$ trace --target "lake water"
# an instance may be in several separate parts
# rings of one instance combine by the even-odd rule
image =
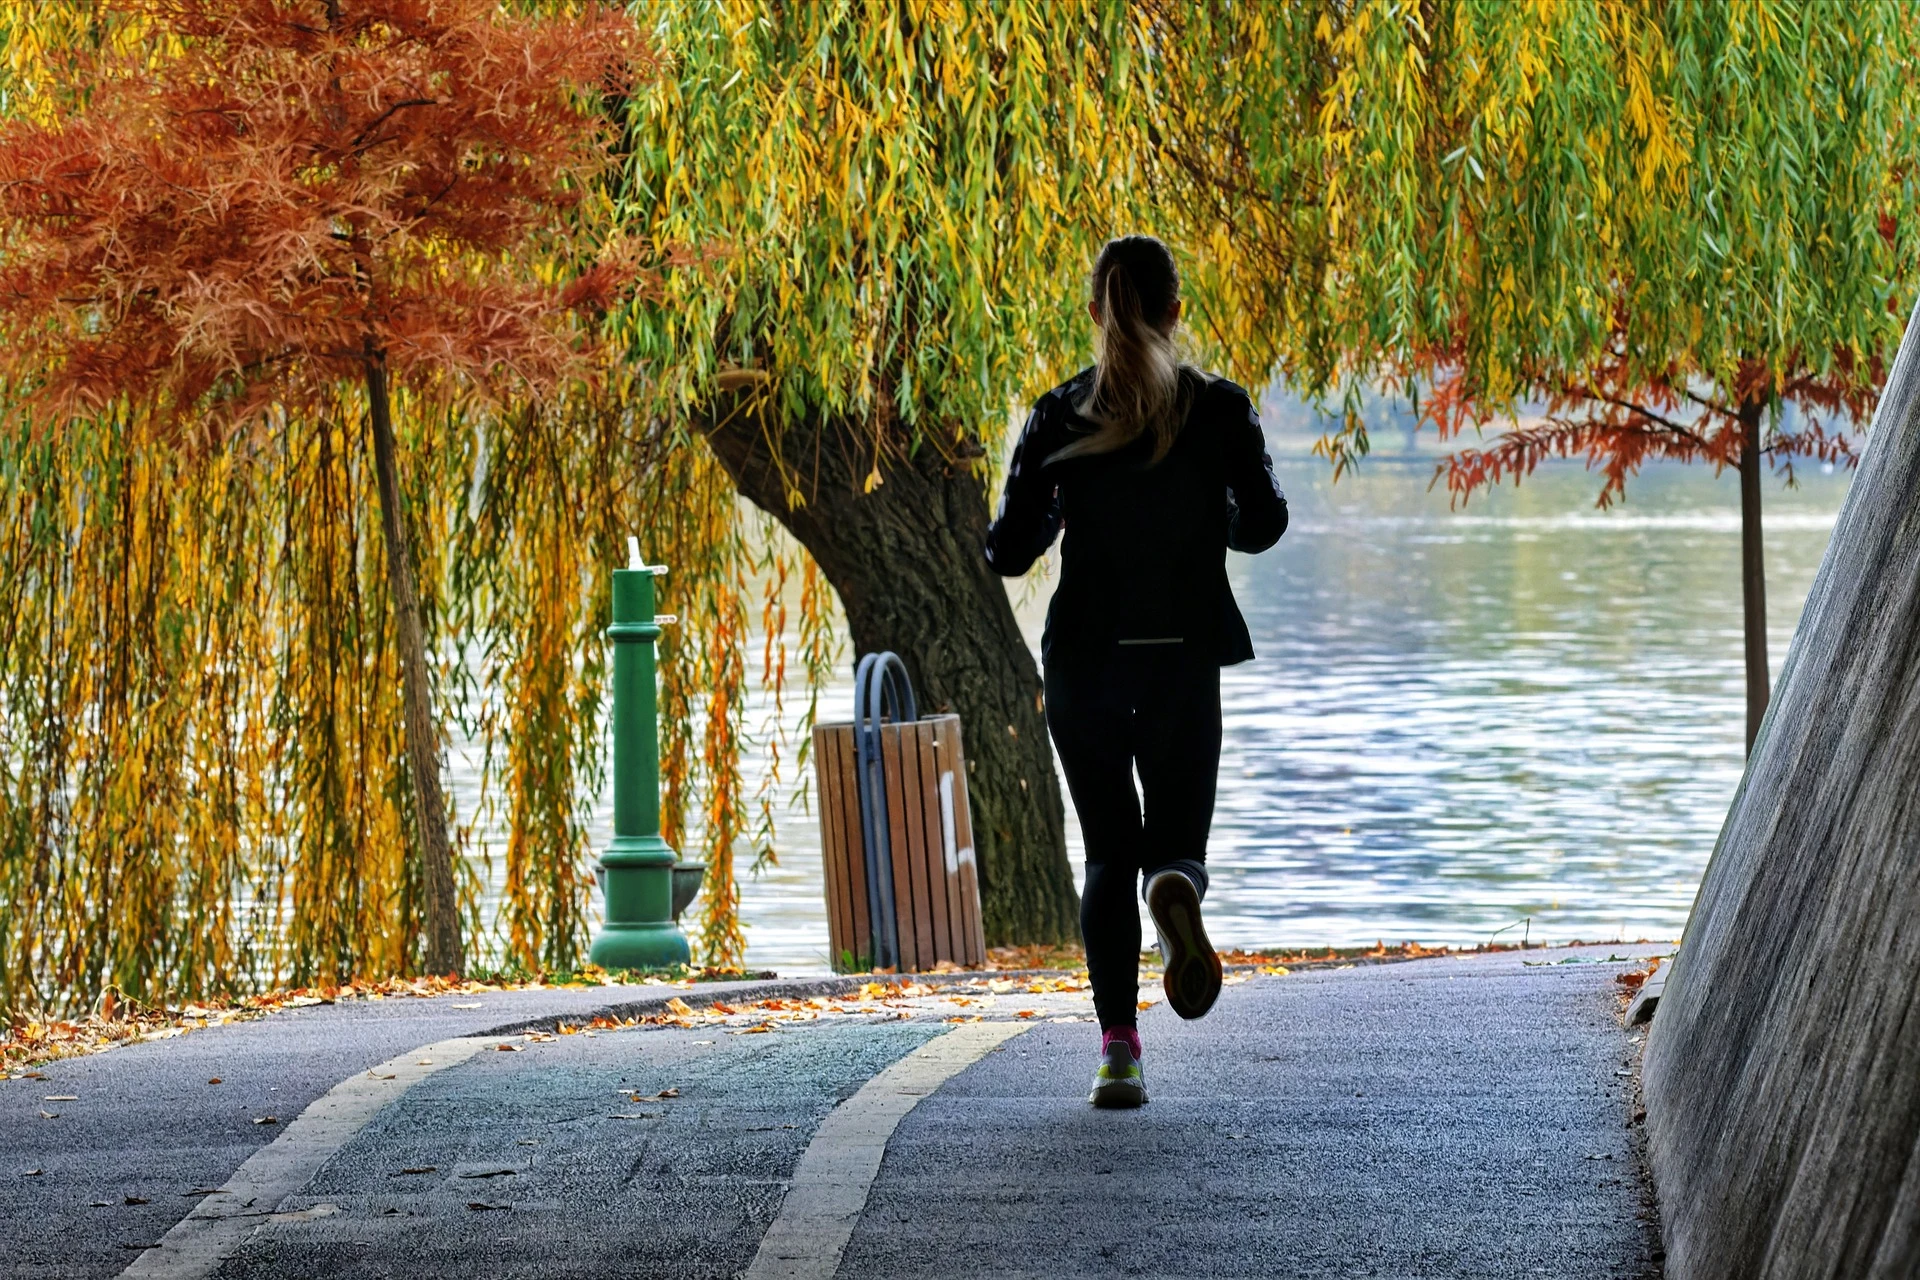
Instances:
[[[1556,467],[1454,512],[1428,485],[1432,459],[1374,459],[1335,485],[1321,460],[1295,456],[1279,461],[1293,526],[1277,548],[1259,557],[1231,556],[1230,573],[1260,657],[1223,673],[1225,742],[1210,856],[1214,879],[1207,906],[1215,941],[1242,946],[1419,942],[1460,945],[1498,939],[1677,938],[1741,771],[1744,737],[1737,477],[1698,468],[1656,467],[1632,483],[1626,505],[1595,511],[1598,480],[1577,465]],[[742,884],[750,963],[792,971],[826,966],[817,825],[796,811],[780,827],[780,866]],[[1771,657],[1776,677],[1849,477],[1808,472],[1793,491],[1770,481],[1765,498]],[[1019,614],[1036,649],[1049,583],[1015,584]],[[850,714],[850,680],[828,693],[828,718]],[[1069,840],[1078,875],[1079,836],[1068,804]]]

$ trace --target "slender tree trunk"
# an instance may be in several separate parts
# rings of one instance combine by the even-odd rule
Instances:
[[[1039,673],[1011,610],[1004,582],[986,566],[983,553],[988,517],[985,485],[967,462],[950,463],[928,442],[912,456],[880,460],[881,483],[867,492],[865,482],[874,465],[871,442],[843,421],[807,422],[786,433],[780,455],[802,500],[789,507],[789,488],[776,465],[763,426],[742,398],[706,438],[741,493],[774,516],[808,549],[844,602],[857,654],[893,650],[905,662],[922,709],[957,712],[962,718],[985,929],[989,944],[1060,942],[1077,938],[1077,898],[1065,849],[1062,803],[1046,727]],[[979,456],[978,444],[966,440],[959,450]]]
[[[1742,519],[1742,575],[1747,716],[1746,725],[1746,749],[1751,752],[1770,698],[1770,675],[1767,651],[1767,621],[1762,516],[1760,421],[1764,405],[1758,402],[1745,402],[1739,412],[1743,430],[1743,445],[1739,469]]]
[[[433,713],[418,594],[395,463],[396,450],[383,354],[370,348],[364,361],[388,574],[401,657],[406,737],[416,825],[422,858],[426,916],[425,969],[432,974],[458,974],[465,968],[445,806],[439,771],[437,729]]]

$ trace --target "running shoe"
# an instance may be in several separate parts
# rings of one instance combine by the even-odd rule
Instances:
[[[1205,932],[1201,916],[1199,894],[1191,877],[1172,868],[1154,874],[1146,885],[1146,901],[1157,930],[1164,962],[1163,985],[1169,1006],[1183,1019],[1198,1019],[1213,1006],[1222,988],[1223,967]]]
[[[1106,1042],[1101,1063],[1096,1072],[1089,1100],[1094,1106],[1104,1108],[1130,1108],[1139,1106],[1148,1100],[1141,1065],[1125,1039],[1115,1036]]]

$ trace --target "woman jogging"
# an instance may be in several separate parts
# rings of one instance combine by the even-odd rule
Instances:
[[[1253,658],[1249,634],[1227,583],[1225,551],[1264,551],[1284,533],[1288,516],[1251,399],[1243,388],[1180,363],[1172,337],[1180,314],[1179,275],[1166,245],[1138,234],[1106,243],[1094,267],[1089,312],[1099,332],[1097,363],[1039,399],[1015,447],[999,514],[988,533],[985,557],[997,573],[1018,577],[1065,531],[1060,576],[1042,642],[1047,719],[1084,835],[1087,858],[1080,922],[1104,1045],[1090,1100],[1097,1106],[1136,1106],[1147,1100],[1135,1017],[1141,935],[1133,887],[1144,872],[1144,896],[1160,937],[1167,1002],[1183,1019],[1202,1017],[1218,996],[1223,971],[1202,924],[1206,844],[1215,796],[1221,733],[1219,667]]]

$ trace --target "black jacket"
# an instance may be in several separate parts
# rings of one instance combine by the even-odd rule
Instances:
[[[986,558],[996,573],[1022,575],[1065,526],[1061,577],[1049,610],[1042,655],[1088,652],[1116,642],[1178,639],[1216,654],[1223,666],[1254,657],[1248,631],[1227,583],[1225,551],[1259,552],[1275,544],[1287,526],[1287,504],[1275,478],[1256,411],[1246,390],[1231,382],[1190,371],[1182,375],[1195,379],[1190,412],[1174,446],[1157,465],[1147,466],[1152,444],[1144,437],[1113,453],[1048,461],[1057,450],[1094,429],[1073,408],[1088,392],[1091,368],[1039,398],[1016,444],[998,516],[987,533]]]

